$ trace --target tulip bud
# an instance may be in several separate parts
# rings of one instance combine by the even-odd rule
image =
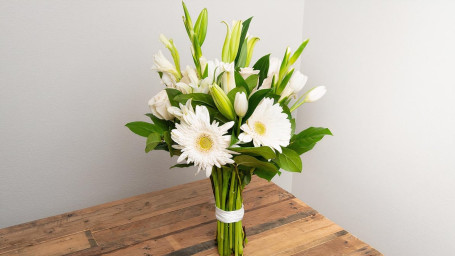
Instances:
[[[244,117],[248,109],[248,101],[245,93],[243,92],[239,92],[235,94],[234,107],[236,114],[240,117]]]
[[[229,119],[230,120],[235,120],[235,115],[233,106],[226,94],[218,85],[214,84],[210,86],[210,92],[214,101],[216,106],[222,115]]]
[[[327,90],[325,86],[319,86],[312,89],[306,93],[306,98],[305,96],[304,102],[309,103],[314,102],[318,100],[324,96],[327,91]]]

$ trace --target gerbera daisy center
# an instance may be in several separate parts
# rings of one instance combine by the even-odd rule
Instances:
[[[210,150],[211,149],[213,145],[213,141],[210,136],[206,134],[202,134],[197,138],[197,142],[198,148],[202,151],[206,152]]]
[[[262,135],[264,135],[266,131],[266,127],[265,126],[262,122],[256,121],[254,124],[254,130],[257,134]]]

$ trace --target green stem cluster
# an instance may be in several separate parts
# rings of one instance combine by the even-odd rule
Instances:
[[[217,207],[225,211],[232,211],[241,209],[243,201],[242,196],[242,192],[243,188],[239,173],[236,165],[231,167],[213,168],[211,179],[213,186],[213,191],[215,198],[215,203]],[[234,223],[224,223],[217,220],[217,233],[216,237],[218,248],[219,256],[229,256],[232,254],[239,256],[243,255],[243,251],[245,236],[241,221]]]

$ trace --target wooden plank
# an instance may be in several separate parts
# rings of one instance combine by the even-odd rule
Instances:
[[[5,256],[54,256],[66,254],[77,251],[97,246],[90,233],[90,231],[83,231],[77,233],[41,243],[6,252],[0,255]]]
[[[157,239],[190,229],[205,224],[216,226],[216,221],[214,215],[214,201],[190,207],[179,209],[175,211],[116,227],[98,232],[94,232],[94,236],[101,247],[74,254],[77,255],[88,255],[103,252],[103,253],[132,245],[150,239]],[[264,186],[244,192],[245,204],[245,208],[247,212],[257,208],[280,202],[284,200],[293,198],[293,195],[272,184]]]
[[[351,253],[345,255],[348,256],[382,256],[382,254],[380,252],[373,248],[368,245],[365,245],[365,246]]]
[[[355,237],[350,234],[345,234],[345,235],[338,237],[317,246],[309,248],[305,250],[301,250],[301,248],[296,248],[297,253],[293,254],[293,256],[313,256],[326,255],[337,256],[346,255],[364,247],[366,243],[364,243]]]
[[[104,255],[118,256],[123,255],[144,255],[148,254],[153,255],[192,255],[215,247],[215,238],[216,226],[215,222],[205,224],[196,226],[190,229],[185,230],[157,239],[151,239]],[[287,200],[281,200],[273,204],[247,211],[245,215],[244,224],[246,227],[247,236],[257,234],[287,223],[295,221],[316,214],[310,207],[301,205],[296,203],[296,199],[291,199]]]
[[[3,231],[0,237],[0,252],[7,251],[12,249],[39,243],[47,240],[77,232],[77,231],[89,229],[94,231],[105,229],[170,211],[183,207],[200,203],[209,200],[213,197],[209,180],[202,180],[164,190],[160,193],[153,192],[148,194],[122,200],[100,206],[85,209],[65,215],[60,215],[61,219],[53,219],[56,217],[51,217],[51,221],[40,220],[35,223],[28,223],[29,228],[24,228],[24,225],[19,225],[23,228],[17,228],[13,227],[4,229],[10,232]]]
[[[318,213],[317,215],[291,223],[279,227],[259,234],[251,237],[250,241],[244,251],[246,255],[250,254],[259,255],[271,255],[271,251],[275,255],[279,255],[282,251],[285,256],[288,249],[298,246],[302,247],[306,245],[310,246],[314,243],[323,240],[324,237],[334,234],[343,230],[343,229]]]

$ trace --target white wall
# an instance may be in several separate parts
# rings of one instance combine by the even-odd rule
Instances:
[[[303,72],[310,76],[310,86],[324,84],[329,88],[325,99],[299,110],[299,124],[302,129],[310,125],[330,127],[335,136],[326,139],[311,152],[304,156],[304,175],[294,175],[293,190],[296,195],[330,218],[387,255],[452,255],[455,250],[455,134],[455,25],[455,3],[451,1],[372,1],[356,0],[334,1],[306,0],[305,5],[304,36],[312,38],[303,57]]]
[[[194,169],[167,169],[175,162],[164,151],[146,155],[143,151],[145,140],[133,134],[123,125],[127,122],[146,119],[148,99],[162,88],[156,75],[151,70],[153,53],[163,48],[157,38],[161,32],[174,39],[181,53],[184,64],[191,64],[188,39],[181,20],[182,10],[180,1],[123,0],[43,1],[24,1],[2,0],[0,7],[0,228],[52,215],[204,178],[204,174],[194,177]],[[262,38],[256,48],[256,58],[270,52],[281,56],[287,44],[297,46],[302,40],[303,2],[295,0],[281,1],[239,1],[186,1],[195,20],[200,9],[207,6],[209,13],[209,31],[203,51],[208,58],[219,58],[226,29],[220,20],[243,19],[254,16],[249,32]],[[292,182],[290,174],[278,181],[290,191]]]

